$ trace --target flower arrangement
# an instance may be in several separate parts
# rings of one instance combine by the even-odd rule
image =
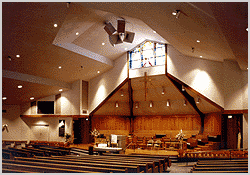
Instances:
[[[97,130],[96,129],[95,127],[93,131],[91,131],[91,135],[93,135],[96,139],[100,134],[101,133]]]
[[[177,134],[175,138],[177,138],[179,140],[183,140],[184,136],[185,136],[183,132],[182,133],[182,128],[178,134]]]

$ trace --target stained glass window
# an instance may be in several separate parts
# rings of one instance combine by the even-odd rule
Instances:
[[[129,61],[130,65],[129,68],[132,69],[144,67],[148,67],[160,65],[164,65],[165,63],[165,44],[161,44],[149,41],[146,41],[139,46],[134,49],[134,50],[129,52]]]

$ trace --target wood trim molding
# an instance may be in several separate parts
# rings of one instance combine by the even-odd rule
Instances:
[[[167,44],[165,44],[165,73],[167,76]]]
[[[61,115],[47,114],[37,114],[35,115],[20,115],[21,118],[36,118],[51,117],[56,117],[60,118],[59,117],[63,118],[67,117],[78,118],[88,118],[88,115]]]
[[[224,110],[223,114],[239,114],[248,113],[248,109],[244,109],[240,110]]]
[[[130,112],[130,116],[133,116],[133,103],[134,105],[133,98],[133,91],[131,83],[131,79],[129,79],[128,82],[128,86],[129,96],[129,100]]]
[[[178,83],[182,85],[187,89],[191,91],[202,98],[203,99],[210,103],[212,105],[219,109],[220,111],[224,111],[224,108],[214,102],[200,93],[195,90],[187,85],[187,84],[184,83],[172,75],[168,73],[167,74],[166,73],[167,77],[171,78],[178,82]]]
[[[114,90],[100,103],[89,115],[89,116],[93,116],[95,112],[101,108],[117,91],[119,91],[120,88],[126,84],[124,83],[127,83],[129,79],[127,78]]]

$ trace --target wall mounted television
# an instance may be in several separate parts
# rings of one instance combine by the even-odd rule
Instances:
[[[37,114],[54,114],[54,101],[37,101]]]

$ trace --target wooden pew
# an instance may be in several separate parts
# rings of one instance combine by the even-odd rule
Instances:
[[[143,171],[147,173],[152,173],[153,171],[152,167],[153,167],[153,165],[152,163],[150,168],[150,163],[140,163],[132,161],[127,160],[109,160],[99,159],[97,158],[101,156],[93,156],[89,157],[81,156],[77,156],[73,155],[75,156],[64,156],[58,157],[60,156],[53,157],[47,158],[49,157],[36,157],[36,159],[40,159],[44,160],[47,159],[59,161],[79,162],[85,163],[83,162],[90,163],[98,163],[110,165],[110,164],[114,165],[125,166],[134,166],[139,167],[139,172],[141,172]]]
[[[57,152],[61,155],[69,155],[70,154],[70,150],[66,149],[68,150],[59,148],[53,147],[55,148],[49,147],[39,147],[39,149],[43,150],[54,151],[52,152]]]
[[[128,170],[126,169],[122,169],[106,168],[102,167],[88,166],[82,166],[62,164],[51,163],[41,162],[28,161],[16,160],[5,160],[7,159],[3,160],[3,163],[5,163],[17,165],[25,165],[39,167],[53,168],[69,170],[73,170],[88,171],[100,172],[109,173],[111,172],[116,173],[128,173]]]
[[[3,161],[2,165],[2,169],[17,170],[21,171],[25,171],[28,170],[37,172],[42,173],[101,173],[103,172],[87,171],[78,170],[68,169],[58,168],[48,167],[40,166],[26,165],[18,164],[8,163],[4,163]]]
[[[2,173],[41,173],[39,172],[25,170],[12,169],[2,168]]]
[[[2,149],[2,152],[9,154],[11,159],[13,159],[15,157],[31,157],[31,154],[28,152],[24,152],[16,150],[6,149]]]
[[[29,157],[40,156],[45,156],[44,152],[32,150],[22,149],[13,148],[9,148],[9,150],[17,151],[27,153],[31,154],[30,155]]]
[[[23,147],[22,149],[30,150],[33,151],[31,150],[36,151],[44,152],[45,155],[49,156],[54,155],[59,156],[57,155],[62,155],[58,152],[51,151],[49,150],[39,149],[31,147]]]
[[[140,167],[138,165],[120,164],[106,163],[102,161],[92,161],[92,162],[88,160],[86,161],[80,161],[64,160],[48,159],[44,159],[28,158],[24,158],[18,157],[14,159],[16,160],[27,161],[36,162],[51,163],[55,164],[59,164],[64,165],[62,164],[69,165],[86,166],[90,166],[106,168],[119,169],[128,169],[128,173],[139,173],[143,171],[144,170],[140,171]]]

